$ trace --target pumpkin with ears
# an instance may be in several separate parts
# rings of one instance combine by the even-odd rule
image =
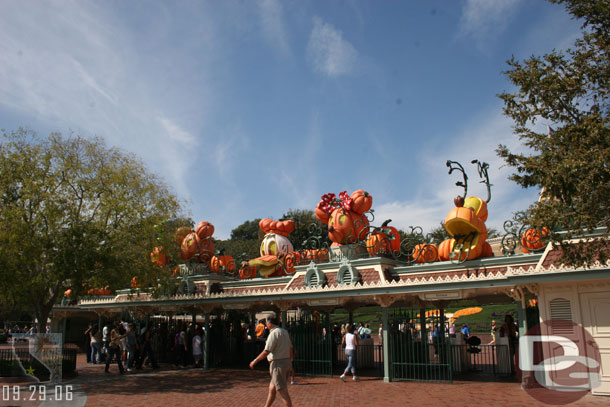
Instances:
[[[214,227],[210,222],[204,221],[200,221],[197,225],[195,229],[195,233],[199,236],[200,239],[205,239],[212,236],[214,232]]]

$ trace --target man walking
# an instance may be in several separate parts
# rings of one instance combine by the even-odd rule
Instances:
[[[292,368],[292,361],[294,352],[289,333],[284,329],[279,327],[277,316],[274,315],[267,318],[266,323],[270,332],[264,349],[250,364],[250,368],[253,369],[255,365],[266,357],[270,364],[270,372],[271,378],[268,396],[265,406],[269,407],[273,404],[277,391],[284,400],[286,406],[291,407],[292,403],[287,388],[288,376]]]

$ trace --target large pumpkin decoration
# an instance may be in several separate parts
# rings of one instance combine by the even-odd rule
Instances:
[[[287,254],[289,252],[293,251],[293,246],[289,239],[285,236],[280,234],[274,233],[267,233],[264,237],[261,243],[260,252],[261,255],[276,255],[278,256]]]
[[[351,244],[365,239],[366,234],[362,231],[368,227],[369,223],[364,213],[369,210],[372,204],[372,196],[362,190],[358,190],[353,193],[351,197],[346,191],[340,192],[338,199],[335,194],[329,193],[322,196],[321,200],[316,207],[315,213],[316,217],[319,221],[328,225],[328,235],[330,240],[338,245]]]
[[[220,255],[211,257],[210,264],[210,270],[214,273],[221,273],[224,271],[230,273],[234,273],[236,268],[234,259],[229,255]]]
[[[364,216],[356,213],[352,211],[348,211],[342,208],[338,208],[332,212],[328,222],[328,234],[330,240],[341,245],[355,243],[362,240],[361,232],[369,225],[368,219]]]
[[[526,253],[533,251],[539,250],[546,246],[547,242],[547,237],[550,232],[549,228],[543,227],[542,231],[534,228],[529,228],[523,235],[521,239],[521,243],[523,252]]]
[[[214,227],[210,222],[204,221],[200,221],[197,225],[195,229],[195,233],[199,236],[199,238],[203,240],[212,236],[214,232]]]
[[[206,263],[211,259],[215,249],[213,242],[210,238],[202,239],[194,232],[190,232],[184,239],[181,246],[181,251],[180,255],[181,259],[186,260],[190,259],[195,255],[199,261]]]
[[[260,252],[261,256],[248,262],[249,266],[255,267],[261,277],[268,277],[285,275],[285,266],[281,259],[289,253],[293,251],[293,245],[287,237],[295,228],[295,224],[294,220],[275,221],[270,219],[261,219],[259,222],[259,228],[266,233],[261,243]]]
[[[190,232],[183,240],[181,246],[181,252],[188,260],[200,251],[200,242],[201,240],[195,232]]]
[[[387,253],[392,254],[399,253],[401,249],[401,238],[398,230],[392,226],[388,226],[392,219],[388,219],[381,225],[381,231],[378,231],[371,234],[367,240],[367,251],[372,255],[377,255],[381,253]]]
[[[487,211],[486,206],[479,204],[483,202],[480,198],[472,199],[477,197],[469,197],[465,204],[469,202],[475,207],[458,206],[451,211],[445,219],[444,226],[447,232],[454,238],[449,250],[455,254],[449,258],[456,261],[459,255],[459,261],[472,260],[480,257],[483,252],[483,246],[487,236],[487,229],[484,222],[478,215],[487,217]]]

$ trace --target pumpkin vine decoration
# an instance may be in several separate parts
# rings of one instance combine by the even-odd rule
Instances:
[[[489,181],[488,168],[489,170],[489,164],[485,162],[481,162],[475,159],[470,162],[477,165],[477,169],[479,176],[482,180],[480,183],[485,183],[487,190],[487,198],[486,203],[489,203],[491,199],[491,186],[494,186]]]
[[[454,199],[455,207],[459,207],[463,206],[467,193],[468,183],[467,185],[468,177],[462,165],[458,161],[447,160],[446,166],[450,168],[449,173],[450,175],[455,169],[461,172],[463,176],[463,182],[461,181],[456,182],[455,186],[460,186],[464,188],[463,196],[459,196]]]

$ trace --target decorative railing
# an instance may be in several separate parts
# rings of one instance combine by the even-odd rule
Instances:
[[[503,225],[504,233],[501,242],[503,254],[508,256],[515,255],[518,247],[524,253],[543,251],[546,247],[548,242],[548,236],[550,232],[547,228],[537,229],[527,223],[527,217],[525,212],[517,212],[511,220],[505,221]]]

